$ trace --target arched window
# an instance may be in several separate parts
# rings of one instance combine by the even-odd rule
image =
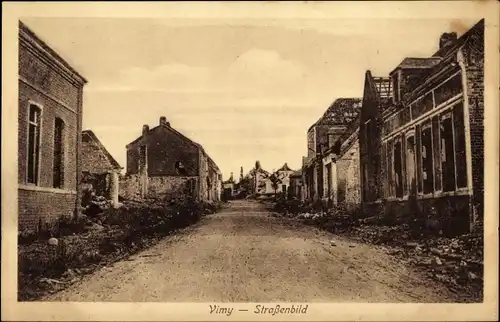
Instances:
[[[40,152],[40,139],[41,117],[41,108],[34,104],[30,104],[29,107],[28,132],[28,138],[27,147],[28,151],[27,170],[27,182],[37,185],[38,183],[39,172]]]
[[[64,188],[64,126],[64,122],[61,118],[56,118],[54,126],[54,140],[53,163],[53,188]]]

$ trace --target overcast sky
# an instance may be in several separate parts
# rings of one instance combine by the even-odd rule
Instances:
[[[27,18],[21,20],[88,79],[84,92],[83,127],[94,131],[121,166],[126,167],[125,145],[140,136],[143,123],[156,127],[160,116],[166,116],[173,127],[202,145],[219,166],[227,179],[231,171],[238,178],[240,166],[247,172],[258,159],[267,171],[276,169],[286,162],[294,169],[300,169],[302,156],[306,154],[306,131],[337,97],[361,97],[365,72],[370,69],[375,76],[386,76],[404,57],[426,57],[437,51],[439,36],[444,32],[455,31],[461,34],[477,21],[429,20],[408,20],[286,19],[270,20],[266,19],[238,20],[216,19],[62,18]]]

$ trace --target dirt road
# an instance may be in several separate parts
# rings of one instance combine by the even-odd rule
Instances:
[[[62,292],[53,295],[45,300],[82,301],[154,301],[173,302],[177,301],[196,302],[271,302],[278,301],[315,302],[446,302],[457,301],[456,296],[443,287],[436,285],[417,272],[405,266],[379,248],[345,239],[289,220],[273,217],[256,201],[234,201],[220,213],[206,217],[202,221],[179,234],[168,238],[151,248],[86,277]]]

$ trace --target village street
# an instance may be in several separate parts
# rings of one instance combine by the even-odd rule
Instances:
[[[45,299],[59,301],[148,301],[243,302],[247,301],[264,302],[280,301],[327,302],[448,302],[456,300],[456,296],[412,269],[406,267],[381,249],[371,245],[362,244],[284,219],[272,216],[260,202],[246,201],[231,201],[220,213],[204,217],[199,223],[188,228],[179,234],[167,238],[151,248],[86,277],[70,287]]]

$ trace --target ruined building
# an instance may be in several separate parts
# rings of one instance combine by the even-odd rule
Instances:
[[[356,121],[359,116],[361,105],[361,98],[339,98],[333,102],[317,122],[310,127],[307,133],[307,147],[308,153],[307,157],[303,159],[302,179],[303,189],[303,194],[302,199],[313,201],[319,200],[332,201],[336,199],[335,189],[337,181],[337,171],[335,165],[336,156],[340,151],[343,141],[346,137],[346,131],[350,131],[352,123]]]
[[[102,196],[111,201],[112,205],[115,206],[118,204],[119,189],[119,176],[122,169],[123,169],[103,145],[92,130],[86,130],[82,132],[82,182],[83,188],[91,189],[97,196]]]
[[[371,211],[384,211],[387,215],[400,216],[415,212],[420,216],[436,217],[446,224],[444,228],[458,233],[470,230],[483,217],[483,171],[484,137],[483,119],[484,113],[484,19],[458,38],[455,33],[444,33],[439,40],[439,49],[429,58],[406,58],[386,77],[373,77],[370,71],[366,72],[359,133],[361,178],[363,207]]]
[[[201,201],[219,201],[222,193],[222,175],[218,167],[205,151],[202,146],[188,138],[173,128],[163,115],[159,120],[159,125],[151,129],[147,124],[143,126],[142,135],[127,145],[127,158],[126,175],[120,179],[120,193],[123,198],[149,198],[170,199],[182,196],[189,196]]]

